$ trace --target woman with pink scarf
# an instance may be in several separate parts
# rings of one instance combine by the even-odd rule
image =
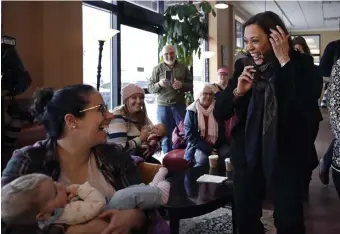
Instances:
[[[187,161],[195,164],[195,166],[202,166],[208,163],[208,156],[212,154],[218,154],[222,163],[227,156],[227,141],[226,141],[224,125],[217,122],[213,116],[213,112],[215,105],[214,94],[212,89],[212,85],[208,84],[204,86],[204,87],[197,100],[187,107],[187,110],[184,122],[185,131],[185,135],[188,142],[184,157]]]

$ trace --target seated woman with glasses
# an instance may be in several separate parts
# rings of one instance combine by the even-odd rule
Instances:
[[[118,107],[113,110],[114,117],[108,127],[108,142],[112,142],[121,145],[134,156],[139,156],[143,158],[148,162],[153,163],[160,164],[160,162],[151,156],[157,151],[160,150],[160,141],[158,147],[142,148],[147,145],[142,143],[146,143],[151,132],[153,124],[148,117],[144,101],[145,93],[143,89],[137,85],[131,83],[122,88],[121,92],[123,105]]]
[[[213,88],[211,84],[206,84],[200,94],[198,100],[197,100],[187,107],[187,110],[184,122],[185,134],[188,142],[184,157],[189,162],[193,162],[197,166],[208,165],[208,156],[214,154],[218,154],[222,163],[227,156],[226,150],[222,150],[227,143],[225,135],[224,124],[219,124],[213,115],[213,111],[215,107]]]
[[[105,130],[114,116],[108,112],[101,95],[92,86],[80,84],[65,87],[55,92],[51,89],[41,89],[34,96],[32,112],[44,125],[48,134],[47,139],[15,151],[4,171],[1,180],[2,187],[21,176],[34,173],[40,173],[51,177],[53,181],[58,182],[64,185],[89,183],[105,197],[112,197],[116,191],[141,183],[139,170],[133,160],[121,145],[113,144],[107,144],[107,134]],[[161,225],[162,221],[159,216],[156,222],[152,221],[156,212],[143,211],[139,209],[128,209],[126,210],[107,210],[103,215],[105,219],[95,219],[83,224],[72,226],[58,224],[52,225],[47,229],[43,227],[44,233],[81,233],[85,234],[102,233],[105,229],[106,233],[129,233],[135,231],[139,233],[147,233],[151,230],[157,233],[166,233],[170,230],[153,230],[151,223]],[[13,225],[6,223],[6,233],[43,233],[36,225],[27,227],[27,225]],[[51,214],[55,213],[57,207],[60,203],[56,196],[52,206],[45,207]],[[18,187],[13,196],[20,192],[23,188]],[[27,209],[27,213],[35,212],[26,207],[20,209]],[[166,228],[163,224],[162,229]],[[24,216],[22,222],[25,222]],[[12,211],[14,215],[16,211]]]

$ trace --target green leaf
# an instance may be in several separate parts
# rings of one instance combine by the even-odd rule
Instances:
[[[207,4],[207,12],[204,13],[208,14],[211,13],[212,9],[212,8],[210,4]]]
[[[215,18],[216,17],[216,13],[214,9],[212,9],[212,14]]]
[[[209,13],[217,15],[210,4],[206,1],[202,1],[199,6],[200,12],[193,3],[185,3],[179,4],[169,7],[166,11],[164,15],[164,19],[163,26],[165,35],[162,37],[160,37],[159,44],[160,49],[167,43],[173,44],[176,48],[177,52],[178,60],[184,63],[189,66],[192,62],[193,54],[196,53],[201,57],[201,51],[200,46],[201,42],[201,38],[208,38],[208,17]],[[178,15],[180,21],[171,19],[171,16],[176,16],[174,15]]]
[[[182,26],[180,22],[176,21],[175,26],[175,30],[177,34],[178,37],[182,36]]]

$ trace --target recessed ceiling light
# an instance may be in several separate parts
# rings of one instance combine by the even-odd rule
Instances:
[[[220,9],[227,9],[228,7],[228,3],[227,5],[226,1],[216,1],[215,8]]]

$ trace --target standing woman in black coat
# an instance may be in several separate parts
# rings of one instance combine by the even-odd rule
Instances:
[[[317,137],[319,129],[319,123],[323,120],[321,112],[319,106],[318,100],[314,99],[314,103],[311,103],[307,106],[309,115],[308,121],[311,127],[305,131],[306,135],[305,139],[310,139],[314,143]],[[302,187],[304,201],[308,201],[309,197],[309,185],[312,178],[312,174],[313,170],[317,167],[318,163],[318,157],[315,145],[314,146],[309,157],[304,166],[306,172],[305,176],[305,180]],[[302,36],[298,36],[293,39],[293,43],[295,50],[303,54],[310,56],[312,56],[310,50],[309,45],[308,47],[306,40]],[[315,91],[318,87],[319,93],[320,98],[323,85],[323,78],[319,66],[314,65],[315,74],[319,74],[310,78],[314,78],[314,80],[310,80],[308,84],[315,84]]]
[[[264,192],[266,188],[275,206],[274,217],[278,234],[305,234],[305,231],[301,190],[303,172],[301,168],[309,154],[307,151],[313,148],[310,140],[304,138],[309,127],[308,121],[309,115],[307,106],[314,102],[318,95],[316,90],[309,81],[313,75],[313,62],[311,57],[299,53],[294,50],[288,31],[279,16],[272,12],[264,12],[254,16],[245,23],[245,46],[250,55],[245,58],[237,60],[235,64],[235,71],[226,89],[222,92],[216,92],[216,105],[214,113],[216,120],[227,120],[236,112],[238,121],[233,129],[230,153],[234,170],[233,175],[235,202],[239,234],[264,234],[264,227],[260,220],[262,213],[262,203]]]

